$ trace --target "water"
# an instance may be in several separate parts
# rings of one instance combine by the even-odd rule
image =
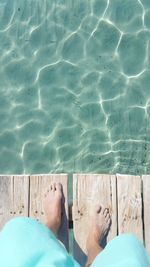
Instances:
[[[74,0],[28,0],[24,1],[14,0],[0,0],[0,50],[1,54],[0,61],[0,174],[6,174],[55,173],[64,172],[68,173],[81,172],[110,173],[127,173],[142,174],[150,172],[150,66],[150,0],[144,0],[90,0]]]

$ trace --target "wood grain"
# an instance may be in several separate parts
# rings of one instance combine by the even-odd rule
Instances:
[[[108,236],[107,240],[105,242],[113,238],[117,233],[117,229],[116,206],[116,177],[112,175],[88,174],[82,175],[84,174],[75,174],[73,177],[73,211],[74,233],[74,256],[83,267],[86,259],[86,240],[89,229],[90,223],[91,213],[94,206],[100,204],[109,209],[112,219],[112,224]]]
[[[29,202],[28,204],[29,184],[29,176],[2,176],[1,174],[0,179],[0,228],[2,228],[7,221],[14,217],[23,216],[28,216],[28,208]]]
[[[131,233],[135,235],[143,242],[143,230],[142,211],[142,202],[141,189],[142,191],[141,184],[141,180],[140,176],[124,175],[117,175],[117,181],[118,211],[118,233]]]

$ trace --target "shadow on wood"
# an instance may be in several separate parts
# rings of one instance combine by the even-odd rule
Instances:
[[[61,222],[62,220],[61,226],[58,233],[58,239],[63,243],[64,243],[65,246],[68,252],[69,252],[69,237],[67,233],[66,235],[66,225],[68,230],[69,222],[68,217],[66,212],[65,205],[64,203],[66,203],[64,202],[68,200],[65,200],[65,196],[63,194],[62,207],[62,218]]]
[[[75,238],[73,239],[74,245],[73,252],[75,260],[79,263],[82,267],[85,266],[85,265],[87,258],[86,254],[85,254],[79,245],[76,241]]]

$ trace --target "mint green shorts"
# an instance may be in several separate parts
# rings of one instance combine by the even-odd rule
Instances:
[[[52,232],[46,227],[42,224],[30,218],[19,217],[11,220],[6,224],[0,233],[0,266],[3,267],[72,267],[77,267],[81,266],[71,257],[66,250],[58,241]],[[110,241],[105,248],[95,259],[91,266],[94,267],[146,267],[150,266],[150,257],[144,248],[141,242],[136,239],[133,235],[127,234],[122,234]]]

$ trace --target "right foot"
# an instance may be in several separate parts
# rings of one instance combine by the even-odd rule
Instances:
[[[110,216],[108,209],[101,207],[103,206],[98,205],[98,206],[94,208],[93,213],[91,220],[91,225],[89,233],[87,240],[87,251],[90,249],[91,245],[96,243],[100,245],[103,239],[106,235],[110,226],[111,221]]]

